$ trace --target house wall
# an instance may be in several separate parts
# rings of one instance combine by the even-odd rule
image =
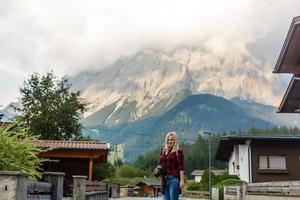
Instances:
[[[238,175],[238,171],[237,166],[239,161],[238,160],[238,154],[239,154],[238,150],[238,146],[236,146],[233,148],[233,152],[231,153],[231,157],[230,155],[228,166],[229,164],[229,174],[234,175]]]
[[[228,166],[229,174],[233,175],[234,174],[235,174],[233,162],[235,161],[235,154],[234,150],[231,154],[230,158],[229,156]]]
[[[233,149],[233,151],[229,159],[229,174],[233,175],[237,175],[239,176],[241,180],[248,182],[250,181],[249,176],[249,150],[248,152],[250,142],[246,142],[246,144],[244,145],[235,145]]]
[[[239,153],[239,176],[241,180],[248,182],[250,181],[249,178],[249,152],[248,154],[249,146],[250,142],[246,142],[246,144],[244,145],[238,145]]]
[[[299,143],[295,142],[273,141],[253,141],[251,144],[251,148],[252,170],[252,182],[280,181],[300,180],[300,164],[299,160],[300,152],[300,147]],[[259,170],[259,154],[280,155],[286,155],[286,163],[287,169],[286,171],[282,170]]]

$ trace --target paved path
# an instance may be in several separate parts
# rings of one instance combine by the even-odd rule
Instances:
[[[150,198],[146,197],[124,197],[120,198],[109,198],[109,200],[162,200],[162,197],[154,198],[152,198],[148,197]]]
[[[124,197],[122,198],[111,198],[108,200],[162,200],[162,197],[154,198],[146,197],[148,198],[142,197]],[[179,198],[179,200],[202,200],[200,199],[184,198],[183,198]]]

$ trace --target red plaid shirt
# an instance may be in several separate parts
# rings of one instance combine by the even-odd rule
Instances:
[[[182,150],[178,150],[177,152],[172,152],[167,155],[166,155],[164,150],[161,151],[160,160],[160,165],[164,167],[166,174],[164,175],[171,175],[176,176],[180,181],[180,171],[183,170],[184,170],[184,158]],[[162,179],[162,193],[164,193],[165,181],[165,176],[163,176]]]

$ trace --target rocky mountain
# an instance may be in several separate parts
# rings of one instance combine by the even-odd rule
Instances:
[[[0,119],[3,121],[10,121],[16,116],[20,114],[20,112],[15,108],[20,108],[21,106],[22,105],[18,102],[13,102],[11,103],[1,110],[0,109],[0,114],[3,114],[3,117]]]
[[[281,82],[271,72],[271,67],[267,67],[256,59],[248,55],[233,51],[229,54],[224,56],[219,56],[201,49],[180,48],[169,53],[148,49],[144,49],[132,56],[122,57],[110,66],[98,72],[84,72],[72,78],[71,81],[75,89],[83,90],[82,97],[90,103],[88,111],[85,116],[87,125],[94,125],[99,124],[111,126],[124,123],[131,122],[149,117],[157,116],[161,115],[178,103],[191,94],[202,94],[206,93],[224,97],[228,99],[238,96],[245,99],[252,99],[257,102],[272,105],[278,105],[281,99],[283,90]]]
[[[88,111],[83,118],[84,134],[114,144],[123,143],[125,147],[125,157],[127,161],[132,161],[139,155],[162,144],[165,134],[169,131],[178,131],[181,140],[192,141],[196,139],[200,131],[211,131],[215,133],[222,133],[226,131],[243,131],[252,127],[263,128],[270,128],[276,125],[299,126],[299,116],[277,114],[274,105],[278,106],[282,96],[282,84],[278,78],[271,73],[272,69],[251,56],[237,51],[232,51],[225,55],[216,55],[202,49],[180,48],[170,52],[164,52],[151,49],[144,49],[131,56],[121,58],[111,65],[99,71],[83,72],[74,77],[70,78],[74,90],[81,90],[83,99],[89,103]],[[5,116],[12,116],[9,107],[1,112],[6,112]]]
[[[256,118],[264,120],[272,123],[277,126],[298,127],[300,127],[300,117],[298,113],[277,113],[277,108],[273,106],[261,104],[252,100],[248,99],[248,100],[240,98],[241,97],[236,97],[231,99],[232,102],[238,105],[244,109],[252,116]]]
[[[163,144],[165,134],[169,131],[176,131],[179,135],[181,141],[188,142],[194,141],[198,136],[199,132],[204,131],[212,131],[215,135],[227,131],[242,131],[250,129],[251,127],[264,128],[270,128],[274,126],[272,122],[261,119],[254,116],[247,110],[246,106],[242,107],[231,101],[221,97],[207,94],[201,95],[190,95],[184,99],[168,111],[161,115],[154,117],[150,117],[133,122],[120,124],[113,127],[107,127],[98,125],[85,128],[85,134],[115,144],[121,143],[125,144],[125,159],[128,161],[132,161],[139,155],[143,154],[149,150]]]

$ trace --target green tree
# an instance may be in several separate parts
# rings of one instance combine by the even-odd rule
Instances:
[[[139,156],[135,162],[134,163],[135,167],[142,168],[140,169],[147,170],[152,170],[156,167],[159,162],[160,152],[162,148],[160,147],[157,148],[153,150],[148,152],[144,155]]]
[[[28,132],[24,129],[19,129],[17,130],[10,127],[8,128],[0,128],[0,170],[24,171],[31,174],[34,177],[40,177],[41,175],[39,171],[42,160],[38,159],[36,155],[42,151],[34,145],[32,141],[36,140],[36,137],[28,134]]]
[[[115,174],[115,167],[112,165],[108,163],[104,163],[99,165],[98,166],[97,164],[93,170],[93,179],[96,180],[102,180],[106,178],[113,178]]]
[[[116,176],[119,177],[141,177],[147,174],[147,172],[145,172],[145,171],[141,169],[128,164],[125,164],[121,166],[122,167],[117,168],[116,172]]]
[[[32,74],[28,80],[24,82],[24,86],[20,89],[22,108],[22,115],[17,119],[20,123],[29,129],[30,133],[41,136],[41,139],[77,139],[81,137],[81,129],[80,118],[85,109],[86,104],[80,99],[80,91],[72,92],[70,88],[71,85],[66,77],[59,79],[51,72],[42,76],[37,73]]]
[[[200,188],[201,190],[205,190],[208,191],[209,189],[209,172],[211,175],[211,181],[212,185],[215,185],[217,180],[217,176],[213,173],[208,171],[209,170],[205,170],[201,178],[200,184]]]

